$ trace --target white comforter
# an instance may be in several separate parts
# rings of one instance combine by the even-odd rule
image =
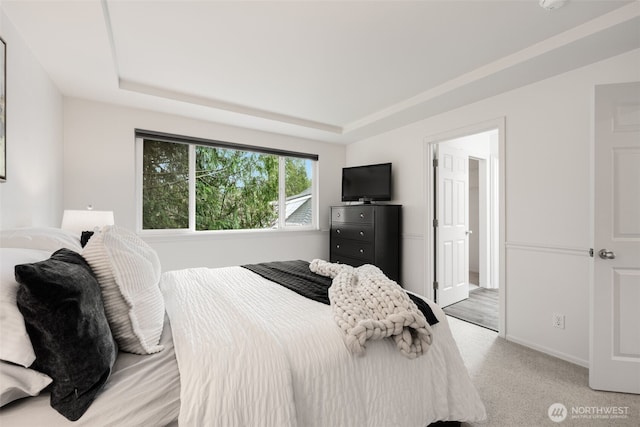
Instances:
[[[485,419],[485,410],[468,376],[442,311],[433,304],[430,305],[441,322],[434,326],[433,344],[426,355],[413,360],[402,357],[391,340],[371,342],[364,356],[355,356],[347,349],[340,328],[335,324],[331,307],[302,297],[239,266],[217,269],[192,269],[168,272],[163,275],[161,284],[172,329],[181,382],[181,404],[179,422],[181,426],[349,426],[381,426],[424,427],[437,420],[475,421]]]

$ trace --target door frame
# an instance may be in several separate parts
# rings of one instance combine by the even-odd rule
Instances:
[[[433,195],[433,191],[435,184],[435,170],[433,165],[435,145],[442,142],[491,130],[498,129],[499,158],[499,228],[498,260],[499,282],[499,336],[506,337],[507,328],[506,323],[507,306],[506,253],[505,249],[506,235],[506,154],[505,117],[497,118],[432,135],[424,138],[425,175],[422,180],[427,184],[424,191],[425,203],[424,237],[426,262],[424,263],[425,291],[425,297],[434,300],[433,284],[435,280],[435,235],[433,231],[434,211],[435,206]]]

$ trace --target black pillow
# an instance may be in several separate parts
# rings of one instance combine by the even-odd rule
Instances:
[[[26,328],[34,348],[36,359],[31,367],[50,376],[53,380],[51,387],[51,406],[67,418],[74,421],[80,418],[89,407],[108,379],[117,355],[117,348],[105,315],[100,287],[90,267],[81,255],[68,249],[59,249],[47,260],[35,263],[14,266],[16,279],[21,285],[18,290],[17,299],[18,307],[24,317]]]
[[[94,235],[94,231],[82,231],[81,236],[81,244],[82,248],[84,248],[88,242],[90,238]]]

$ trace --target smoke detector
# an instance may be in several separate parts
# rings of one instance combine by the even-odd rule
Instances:
[[[543,9],[548,10],[552,10],[557,9],[561,7],[565,4],[567,0],[539,0],[539,4]]]

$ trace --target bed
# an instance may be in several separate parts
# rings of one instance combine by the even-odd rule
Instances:
[[[480,421],[486,417],[484,407],[467,373],[443,312],[432,302],[424,301],[438,321],[431,328],[431,343],[422,356],[411,358],[401,354],[392,339],[368,340],[361,354],[355,354],[348,348],[331,306],[302,295],[245,267],[199,268],[165,272],[161,276],[154,252],[132,233],[111,225],[98,237],[93,236],[84,250],[76,244],[75,237],[54,229],[1,232],[3,289],[11,279],[6,275],[12,264],[47,262],[42,260],[59,248],[83,255],[102,290],[105,317],[118,304],[126,306],[128,326],[137,338],[133,344],[122,338],[122,327],[108,319],[118,351],[106,380],[101,375],[98,391],[76,421],[71,421],[52,407],[55,380],[40,390],[22,390],[0,409],[0,426],[37,425],[57,426],[70,425],[299,426],[426,426],[439,421]],[[120,299],[114,298],[104,287],[109,271]],[[36,232],[48,236],[47,240],[24,238]],[[28,367],[24,361],[20,369],[36,372],[37,361]],[[129,289],[119,283],[132,278],[134,286]],[[120,254],[108,245],[118,242]],[[148,283],[143,290],[137,284]]]

